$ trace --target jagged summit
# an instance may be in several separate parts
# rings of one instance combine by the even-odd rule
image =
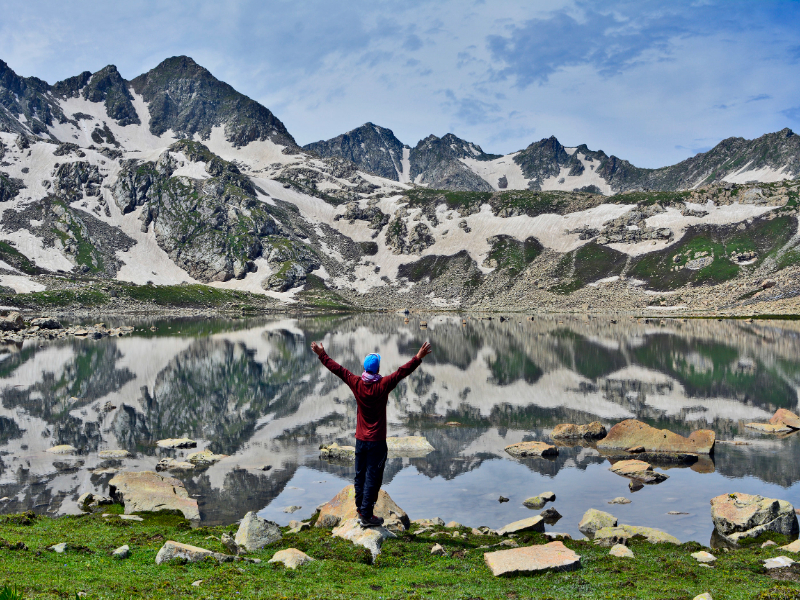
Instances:
[[[216,78],[206,69],[187,56],[178,56],[166,59],[150,71],[137,77],[130,82],[133,90],[149,103],[151,133],[158,136],[171,129],[178,137],[192,137],[196,132],[203,139],[209,139],[212,127],[224,125],[227,139],[236,146],[242,146],[254,140],[270,140],[281,145],[296,147],[296,142],[282,122],[265,107]]]
[[[323,157],[338,157],[351,161],[364,171],[397,181],[408,181],[408,167],[404,165],[404,159],[407,159],[408,148],[397,139],[392,130],[368,122],[363,125],[329,140],[323,140],[305,145],[303,149],[312,151]]]

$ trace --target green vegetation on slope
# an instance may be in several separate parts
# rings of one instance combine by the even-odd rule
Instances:
[[[491,246],[487,259],[495,262],[497,270],[506,270],[508,274],[513,277],[520,273],[541,254],[543,247],[533,236],[521,242],[512,237],[505,235],[499,235],[489,239]]]
[[[719,552],[713,569],[704,568],[689,555],[703,547],[691,542],[679,546],[631,541],[635,559],[609,557],[608,550],[584,540],[566,540],[564,545],[581,555],[581,569],[571,572],[551,572],[527,576],[493,577],[484,562],[483,553],[506,548],[483,548],[500,541],[498,537],[473,535],[468,528],[460,528],[461,538],[453,538],[442,526],[416,535],[418,527],[385,542],[381,553],[373,565],[368,551],[331,535],[330,529],[315,528],[296,534],[283,533],[285,538],[247,556],[263,560],[259,565],[245,562],[218,563],[211,559],[196,563],[178,561],[156,566],[155,555],[167,539],[226,553],[219,539],[223,533],[235,533],[236,526],[191,528],[189,522],[176,515],[143,513],[144,522],[123,521],[116,517],[102,518],[99,514],[57,518],[5,517],[0,524],[0,585],[17,586],[23,597],[50,599],[75,597],[79,593],[88,600],[119,598],[271,598],[314,599],[457,598],[623,599],[690,598],[704,592],[729,600],[800,599],[797,585],[800,569],[793,567],[767,573],[761,561],[785,553],[776,546],[763,549],[757,544],[727,553]],[[293,570],[267,562],[276,551],[292,547],[302,551],[317,560]],[[514,540],[521,546],[545,544],[544,535],[526,532]],[[127,543],[132,555],[123,561],[111,558],[112,550]],[[430,549],[437,542],[445,548],[446,556],[431,556]],[[68,545],[63,555],[46,549],[60,541]],[[121,513],[121,506],[104,507],[106,513]],[[781,544],[788,540],[772,535]]]
[[[565,295],[573,292],[592,282],[621,274],[628,259],[626,255],[607,246],[600,245],[593,241],[575,250],[564,255],[556,268],[555,275],[559,277],[568,277],[568,279],[552,287],[551,291]],[[571,277],[572,265],[574,260],[574,270]]]

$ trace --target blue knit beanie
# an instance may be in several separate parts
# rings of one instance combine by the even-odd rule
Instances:
[[[381,356],[375,353],[371,353],[364,358],[363,364],[365,371],[372,374],[379,373]]]

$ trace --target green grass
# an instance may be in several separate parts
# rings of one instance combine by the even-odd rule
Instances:
[[[541,254],[543,247],[534,237],[527,238],[523,243],[509,236],[501,235],[493,238],[492,246],[488,254],[488,259],[497,261],[497,269],[507,271],[508,275],[514,277],[520,273]]]
[[[41,271],[30,259],[6,242],[0,240],[0,260],[16,268],[26,274],[33,275],[40,273]]]
[[[328,288],[323,279],[316,275],[312,274],[307,274],[306,283],[304,289],[296,294],[296,299],[304,304],[319,308],[339,310],[352,310],[352,305],[340,295]]]
[[[200,284],[185,284],[183,285],[169,285],[159,286],[155,285],[133,286],[127,286],[120,289],[120,295],[125,296],[143,302],[151,302],[159,305],[184,307],[207,306],[218,306],[229,302],[238,303],[251,302],[254,298],[253,294],[236,290],[226,290]]]
[[[107,304],[111,298],[106,293],[92,288],[85,288],[77,290],[54,290],[10,295],[0,294],[0,301],[7,305],[30,309],[63,307],[77,305],[88,307],[95,307]]]
[[[800,249],[794,249],[786,252],[778,259],[777,264],[778,269],[782,269],[787,267],[796,265],[800,264]]]
[[[587,284],[608,277],[620,275],[624,268],[627,259],[626,255],[606,246],[591,242],[575,250],[564,255],[554,270],[554,274],[559,277],[564,277],[568,275],[572,266],[573,256],[575,266],[574,273],[570,279],[550,288],[551,292],[567,295],[582,288]]]
[[[658,203],[665,206],[672,204],[684,202],[692,196],[690,191],[637,191],[633,192],[628,192],[620,193],[610,197],[610,201],[623,204],[631,204],[652,205]]]
[[[585,541],[565,541],[566,546],[581,555],[581,567],[578,571],[494,578],[485,565],[483,555],[487,550],[479,547],[501,541],[493,536],[475,536],[463,527],[464,538],[453,539],[443,527],[416,536],[416,526],[408,533],[386,541],[374,565],[364,549],[332,536],[329,529],[316,528],[297,534],[285,534],[283,539],[248,556],[263,560],[261,564],[208,562],[155,565],[155,555],[167,539],[222,552],[226,551],[218,540],[223,532],[235,532],[236,525],[193,528],[179,516],[145,513],[141,524],[102,517],[98,514],[62,518],[6,519],[0,522],[0,585],[17,586],[23,598],[74,598],[80,591],[87,599],[146,598],[304,598],[349,599],[427,598],[505,600],[511,598],[566,599],[691,598],[703,592],[728,600],[763,598],[800,598],[797,588],[800,568],[783,569],[782,575],[790,581],[775,581],[760,564],[764,559],[785,553],[776,547],[762,549],[757,545],[727,553],[714,551],[718,559],[712,569],[701,567],[689,554],[702,548],[698,543],[653,545],[632,540],[633,560],[610,557],[607,550]],[[294,571],[266,563],[276,550],[294,547],[317,559]],[[522,534],[515,539],[521,545],[537,545],[547,542],[542,534]],[[131,547],[131,558],[114,560],[110,552],[125,543]],[[66,541],[68,551],[58,555],[45,548]],[[435,542],[444,546],[447,556],[432,556],[429,551]],[[103,512],[120,512],[120,506],[111,506]],[[27,549],[10,549],[21,542]]]

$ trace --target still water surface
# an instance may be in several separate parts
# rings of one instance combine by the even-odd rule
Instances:
[[[251,510],[280,523],[309,516],[351,480],[353,468],[319,460],[320,443],[354,444],[355,403],[346,387],[323,368],[308,347],[312,340],[322,340],[330,355],[356,373],[365,354],[379,351],[385,373],[406,362],[427,339],[435,352],[389,397],[389,435],[424,435],[436,450],[423,458],[396,458],[388,462],[384,488],[412,518],[439,516],[473,526],[498,526],[538,513],[522,506],[523,499],[548,490],[558,495],[554,506],[564,517],[548,529],[580,536],[576,525],[587,508],[607,509],[623,523],[659,527],[681,539],[708,543],[712,530],[708,499],[726,492],[747,492],[785,499],[800,507],[800,448],[797,435],[778,437],[747,433],[743,423],[767,419],[780,406],[796,411],[800,381],[800,326],[791,322],[619,320],[567,316],[481,320],[449,316],[429,317],[427,330],[396,315],[361,315],[269,320],[185,320],[106,323],[137,325],[130,337],[26,344],[0,350],[0,499],[0,512],[35,511],[53,515],[77,512],[76,497],[86,491],[106,492],[111,474],[94,474],[100,468],[151,470],[160,458],[185,456],[188,451],[164,451],[154,445],[159,439],[187,436],[229,458],[196,473],[179,476],[199,503],[204,524],[232,523]],[[591,447],[561,447],[557,459],[512,459],[503,450],[508,444],[535,439],[547,440],[556,423],[601,421],[608,427],[629,417],[684,434],[701,427],[715,430],[719,439],[744,441],[747,445],[717,444],[713,459],[691,468],[670,468],[668,481],[631,493],[627,480],[608,471],[609,462]],[[136,455],[123,461],[102,461],[96,453],[104,449],[127,449]],[[56,444],[71,444],[81,450],[78,457],[55,457],[43,451]],[[631,505],[608,505],[617,495],[631,498]],[[303,507],[293,514],[283,512],[290,504]],[[118,408],[104,411],[107,401]]]

